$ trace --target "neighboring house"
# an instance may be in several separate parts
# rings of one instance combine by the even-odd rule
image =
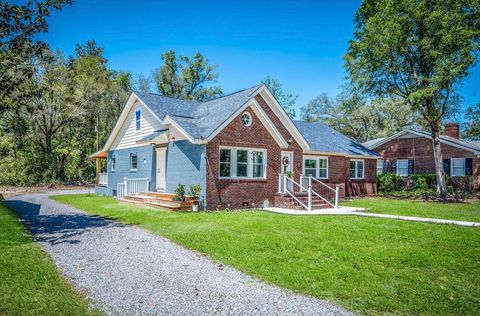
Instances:
[[[338,184],[338,197],[376,193],[376,153],[355,142],[323,124],[292,121],[263,84],[205,102],[199,102],[172,98],[150,93],[132,93],[112,132],[103,149],[91,156],[96,159],[99,172],[102,165],[101,159],[107,159],[106,172],[99,174],[99,184],[96,189],[96,193],[116,196],[143,191],[152,191],[173,193],[179,184],[183,184],[188,188],[192,184],[200,184],[202,189],[200,197],[204,207],[211,209],[219,207],[256,207],[286,204],[282,198],[290,192],[300,196],[308,190],[309,181],[313,182],[312,187],[321,186],[313,199],[322,199],[322,190],[331,195]],[[124,192],[127,181],[132,187]]]
[[[377,173],[390,172],[403,176],[407,176],[414,173],[435,173],[435,167],[433,155],[433,146],[430,133],[406,129],[390,137],[377,139],[369,141],[363,144],[378,153],[382,158],[382,160],[378,160]],[[459,123],[450,123],[445,125],[445,134],[440,136],[444,171],[451,177],[458,177],[473,176],[475,183],[480,183],[480,146],[477,142],[460,139]]]

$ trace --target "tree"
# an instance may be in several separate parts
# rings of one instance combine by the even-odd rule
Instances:
[[[53,0],[39,1],[33,0],[24,5],[13,4],[7,1],[0,1],[0,112],[1,115],[7,108],[17,106],[28,104],[31,97],[31,90],[25,87],[32,78],[35,72],[35,62],[52,58],[48,53],[47,46],[42,42],[34,39],[36,35],[47,31],[48,27],[47,20],[52,10],[59,10],[73,1],[69,0]]]
[[[223,94],[221,87],[213,85],[217,82],[218,75],[214,70],[218,67],[215,65],[209,65],[208,59],[198,52],[192,58],[185,56],[177,57],[175,52],[172,50],[162,54],[163,63],[160,68],[155,71],[153,75],[159,93],[166,96],[191,100],[205,101]]]
[[[376,96],[397,96],[405,100],[413,111],[418,112],[429,127],[432,137],[437,183],[437,194],[444,199],[447,192],[440,143],[440,132],[443,119],[451,112],[456,100],[456,88],[477,60],[477,54],[480,44],[480,0],[475,0],[365,0],[356,13],[354,38],[349,42],[348,52],[345,57],[346,67],[350,80],[360,91]]]
[[[295,103],[299,95],[295,95],[284,90],[280,82],[276,79],[271,77],[272,76],[267,76],[261,83],[265,84],[272,94],[283,108],[290,118],[294,118],[296,114],[295,111]]]
[[[467,108],[465,116],[466,120],[467,120],[465,129],[462,136],[465,138],[469,138],[473,139],[480,140],[480,102],[475,105],[468,108]]]
[[[134,85],[134,89],[138,91],[146,93],[150,93],[151,92],[152,80],[150,77],[147,77],[142,74],[140,74],[136,76]]]

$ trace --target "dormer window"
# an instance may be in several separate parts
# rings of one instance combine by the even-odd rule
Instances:
[[[242,124],[246,127],[248,127],[252,125],[252,117],[250,113],[248,112],[244,112],[241,116],[241,120]]]
[[[141,109],[137,109],[135,112],[135,130],[137,131],[141,131]]]

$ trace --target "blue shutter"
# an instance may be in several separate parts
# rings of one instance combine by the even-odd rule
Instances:
[[[443,168],[445,173],[449,176],[450,176],[450,159],[444,159],[443,162]]]
[[[411,176],[409,175],[414,174],[414,160],[408,160],[408,175]]]
[[[389,172],[388,171],[388,161],[386,160],[383,161],[382,174]]]
[[[391,170],[393,174],[396,174],[396,168],[397,170],[396,166],[397,168],[396,160],[393,160],[391,163]]]
[[[465,161],[465,175],[467,176],[471,176],[473,173],[473,164],[472,158],[466,158]]]

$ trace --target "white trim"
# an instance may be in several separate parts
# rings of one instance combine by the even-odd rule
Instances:
[[[261,148],[242,147],[230,146],[219,146],[218,151],[219,158],[218,161],[218,179],[225,180],[225,179],[246,180],[263,180],[267,179],[267,149]],[[247,177],[239,177],[236,175],[237,159],[236,150],[242,150],[247,151]],[[230,177],[224,177],[220,176],[220,163],[221,165],[220,156],[221,149],[226,150],[230,150],[231,155],[230,164]],[[253,161],[252,152],[263,152],[263,177],[253,177]]]
[[[465,177],[466,175],[466,158],[450,158],[450,176],[453,177]],[[453,162],[454,160],[457,161],[463,160],[463,175],[454,175],[453,173],[454,169],[453,166]]]
[[[241,114],[240,118],[242,123],[245,127],[250,127],[253,123],[253,118],[249,111],[245,111]],[[247,124],[246,125],[244,121],[243,120],[243,116],[247,116],[248,120]]]
[[[184,136],[192,143],[195,143],[195,141],[193,137],[189,134],[177,123],[167,114],[164,119],[163,122],[163,124],[168,125],[172,125]]]
[[[355,173],[354,171],[355,177],[351,177],[350,175],[350,179],[357,180],[361,180],[365,179],[365,160],[363,159],[350,159],[348,167],[349,176],[350,174],[350,164],[351,162],[355,162],[355,169],[354,167]],[[358,163],[359,161],[363,162],[362,177],[357,177],[358,167]]]
[[[328,152],[314,151],[308,150],[310,151],[303,151],[303,154],[309,155],[313,155],[332,156],[336,156],[345,157],[353,159],[382,159],[382,157],[381,156],[361,155],[352,155],[343,153],[333,152]]]
[[[329,157],[327,156],[304,155],[303,155],[302,160],[302,174],[305,175],[305,160],[315,160],[316,162],[316,179],[328,179],[329,177]],[[327,164],[326,169],[326,177],[320,177],[320,164],[319,160],[326,160]]]

